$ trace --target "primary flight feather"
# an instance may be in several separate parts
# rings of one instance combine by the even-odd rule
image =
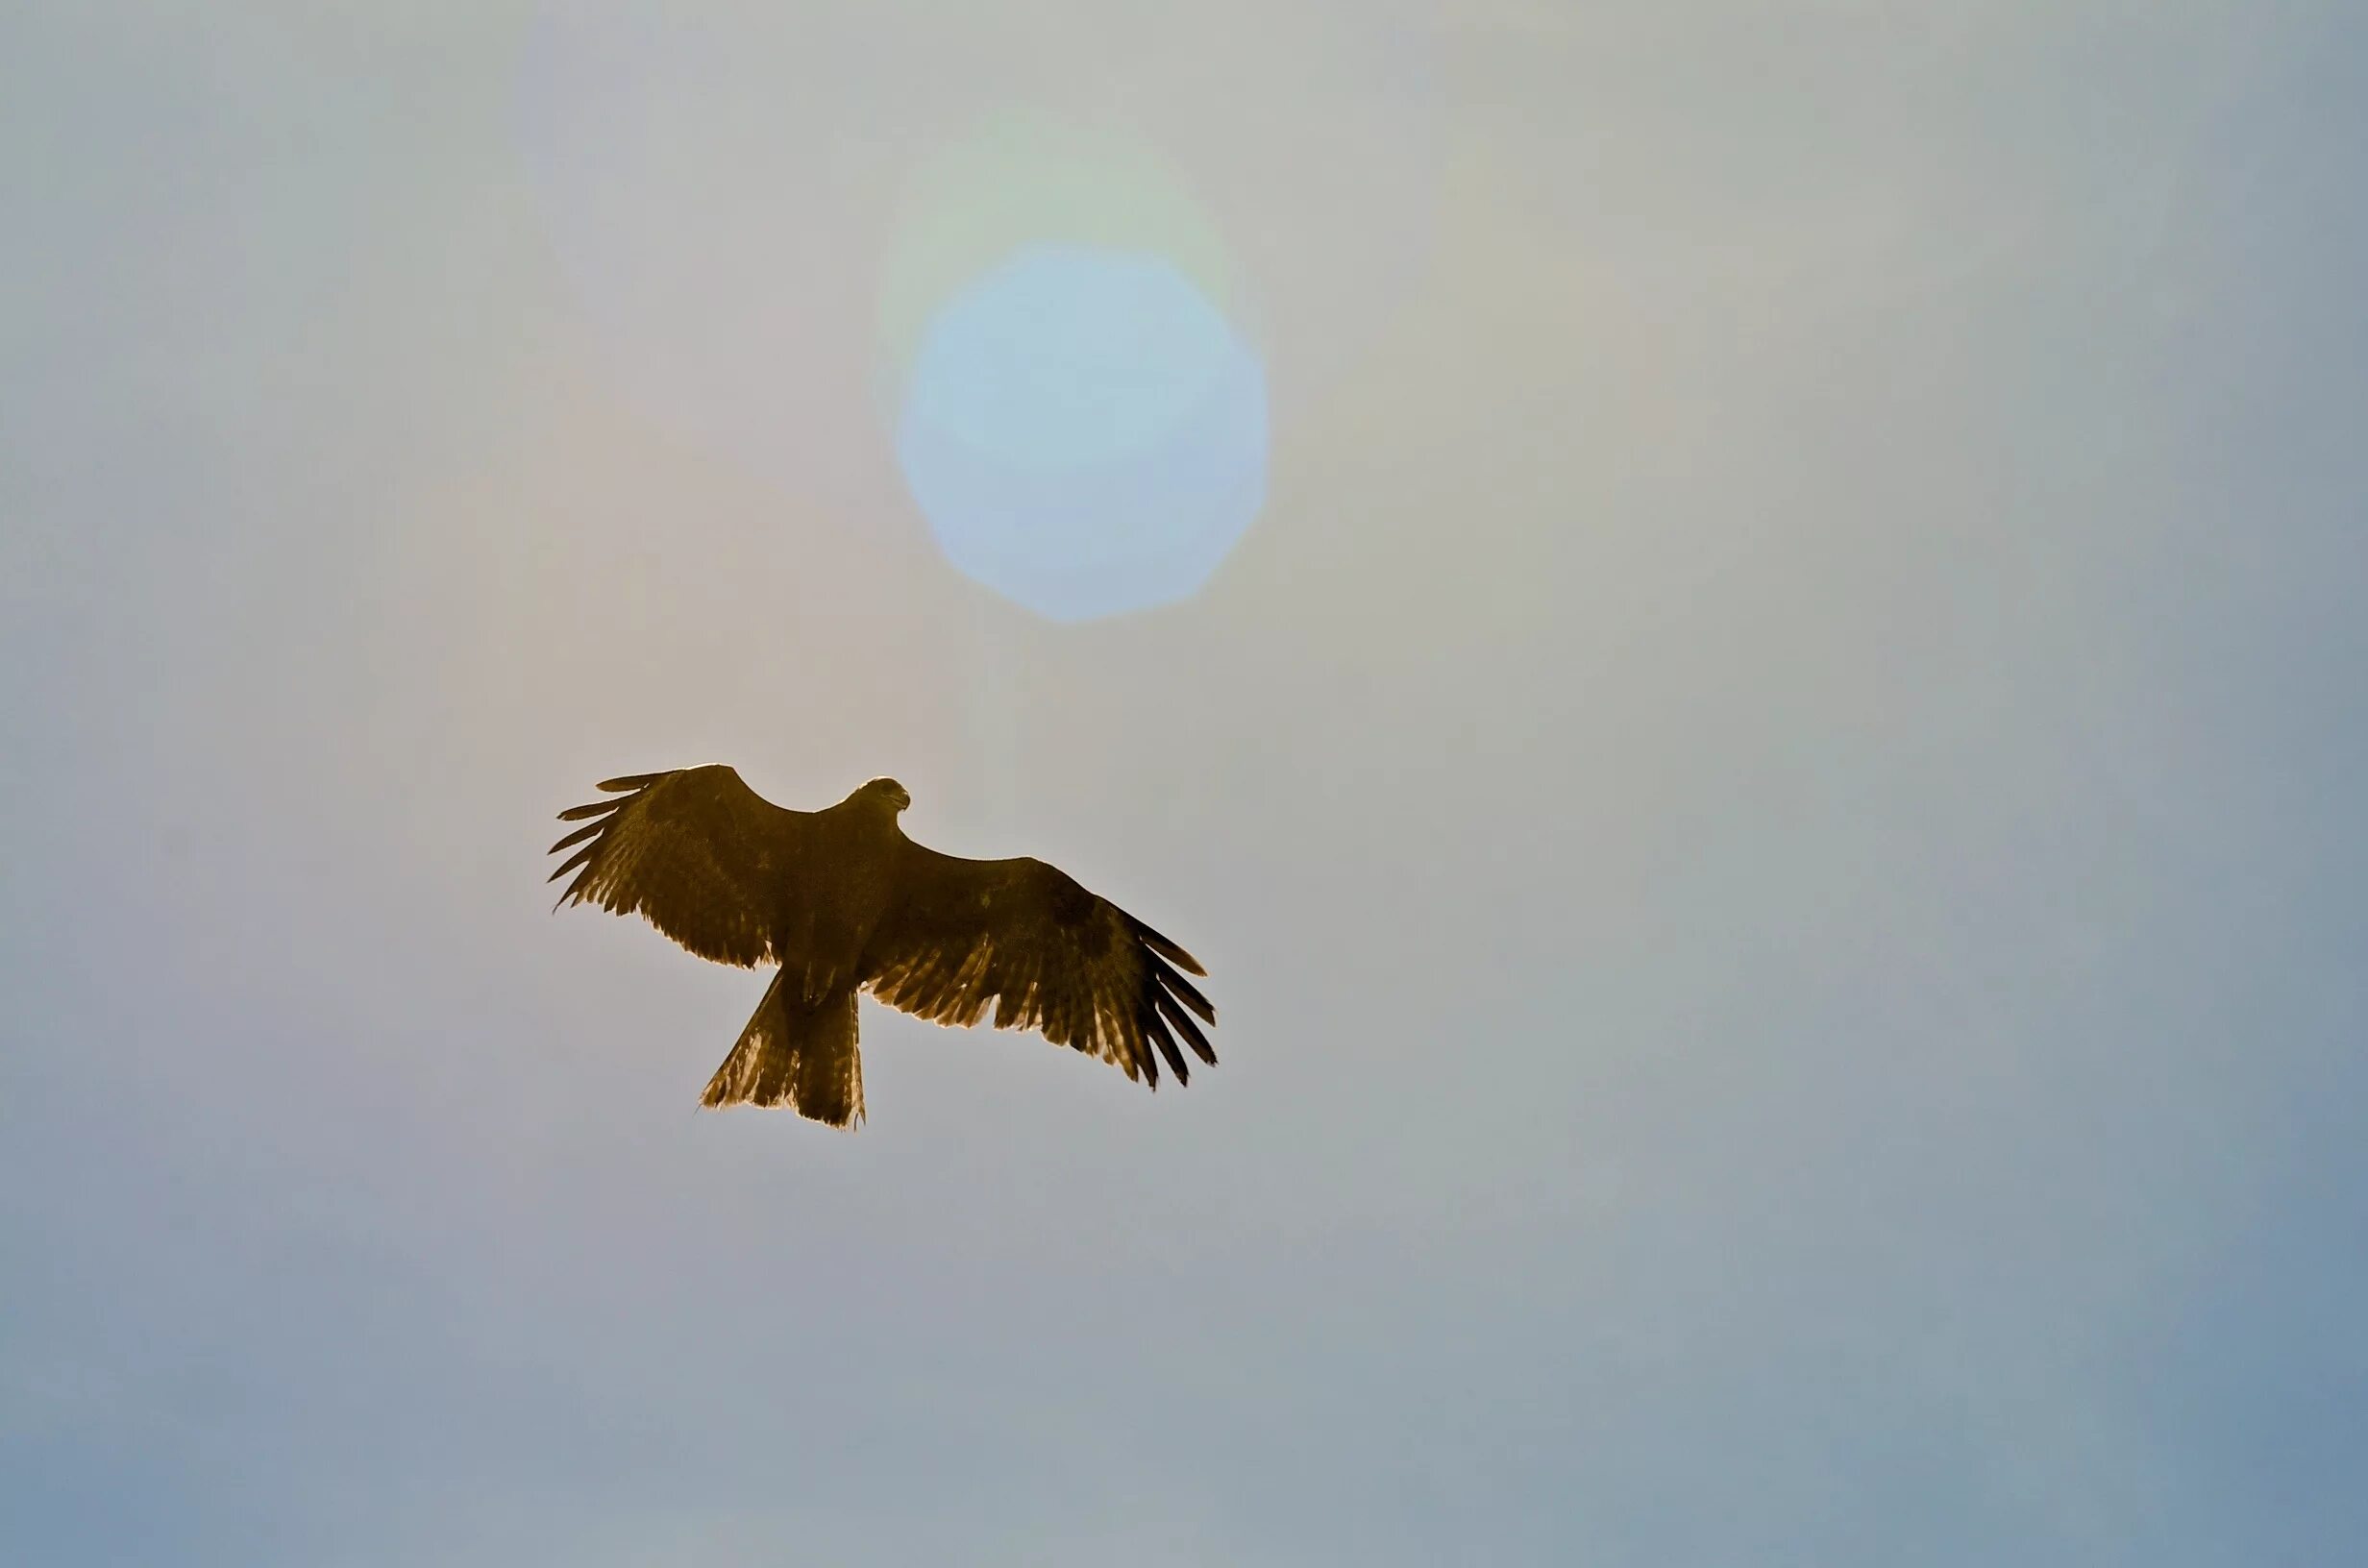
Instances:
[[[994,1027],[1026,1029],[1107,1062],[1156,1090],[1162,1059],[1180,1084],[1189,1080],[1185,1049],[1211,1066],[1218,1060],[1200,1024],[1215,1024],[1214,1006],[1185,976],[1206,973],[1177,943],[1034,858],[978,861],[945,855],[908,840],[896,820],[911,797],[894,779],[873,779],[826,810],[797,812],[764,801],[728,766],[712,765],[602,781],[611,798],[560,812],[560,820],[585,822],[553,845],[552,853],[579,845],[551,880],[575,872],[560,904],[590,901],[618,914],[638,913],[689,951],[723,964],[779,967],[753,1016],[704,1090],[703,1105],[786,1105],[811,1119],[847,1128],[864,1117],[855,998],[865,989],[889,1005],[946,1025],[973,1025],[993,1006]]]

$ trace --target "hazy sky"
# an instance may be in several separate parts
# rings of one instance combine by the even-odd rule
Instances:
[[[2368,1538],[2368,835],[2359,818],[2368,747],[2366,29],[2346,4],[1704,2],[1690,4],[647,6],[31,4],[0,13],[0,1558],[34,1564],[2331,1564]],[[890,772],[912,790],[907,831],[951,853],[1038,853],[1179,938],[1209,965],[1222,1066],[1156,1094],[1035,1037],[946,1031],[864,1004],[869,1126],[850,1137],[782,1115],[693,1110],[764,979],[698,962],[637,922],[550,907],[542,850],[597,777],[709,760],[799,807]],[[1198,291],[1167,324],[1226,417],[1180,435],[1147,381],[1001,407],[990,394],[1038,342],[996,316],[936,406],[1034,455],[916,480],[915,379],[1009,254],[1067,243],[1152,257]],[[955,570],[918,492],[1086,526],[1143,612],[1054,623]],[[1254,519],[1206,579],[1143,543],[1247,498]]]

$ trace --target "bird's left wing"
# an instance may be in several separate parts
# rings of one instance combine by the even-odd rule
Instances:
[[[714,961],[749,967],[775,961],[772,931],[785,878],[792,874],[809,815],[777,806],[759,796],[728,766],[710,766],[604,780],[598,787],[622,797],[576,807],[558,814],[563,821],[594,820],[555,843],[552,852],[582,844],[550,879],[577,871],[560,903],[591,901],[618,914],[638,913],[691,952]]]
[[[900,845],[895,899],[863,955],[866,983],[877,998],[897,1008],[950,1026],[974,1024],[993,1001],[995,1028],[1039,1029],[1048,1040],[1104,1060],[1156,1088],[1162,1056],[1180,1084],[1189,1078],[1178,1037],[1206,1064],[1217,1060],[1198,1022],[1215,1022],[1214,1007],[1180,972],[1206,973],[1183,948],[1050,866],[1031,858],[981,861],[948,856],[903,840]]]

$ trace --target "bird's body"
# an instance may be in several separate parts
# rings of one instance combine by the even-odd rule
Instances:
[[[740,1040],[708,1084],[703,1104],[788,1105],[813,1119],[847,1127],[863,1116],[855,998],[862,990],[898,1008],[951,1026],[975,1023],[992,1004],[997,1028],[1036,1028],[1052,1041],[1099,1057],[1155,1088],[1163,1058],[1180,1084],[1189,1074],[1179,1040],[1206,1064],[1217,1060],[1195,1017],[1213,1024],[1215,1009],[1180,972],[1206,972],[1176,944],[1045,863],[1025,858],[981,862],[940,854],[907,839],[897,821],[910,797],[894,780],[875,779],[822,812],[788,811],[755,796],[729,767],[715,765],[608,780],[599,787],[621,797],[563,811],[562,820],[595,819],[552,846],[582,845],[553,876],[578,872],[560,902],[592,901],[617,913],[640,913],[685,948],[716,962],[778,969]]]
[[[805,999],[814,1001],[846,982],[858,969],[865,945],[889,909],[901,834],[893,805],[876,792],[859,792],[811,817],[773,890],[777,899],[771,915],[776,959]]]

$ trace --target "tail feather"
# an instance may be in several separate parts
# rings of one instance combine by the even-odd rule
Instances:
[[[805,1117],[839,1127],[851,1127],[864,1118],[855,993],[852,989],[839,989],[809,1005],[794,994],[778,971],[733,1048],[707,1084],[701,1104],[713,1109],[742,1103],[763,1106],[787,1106]]]

